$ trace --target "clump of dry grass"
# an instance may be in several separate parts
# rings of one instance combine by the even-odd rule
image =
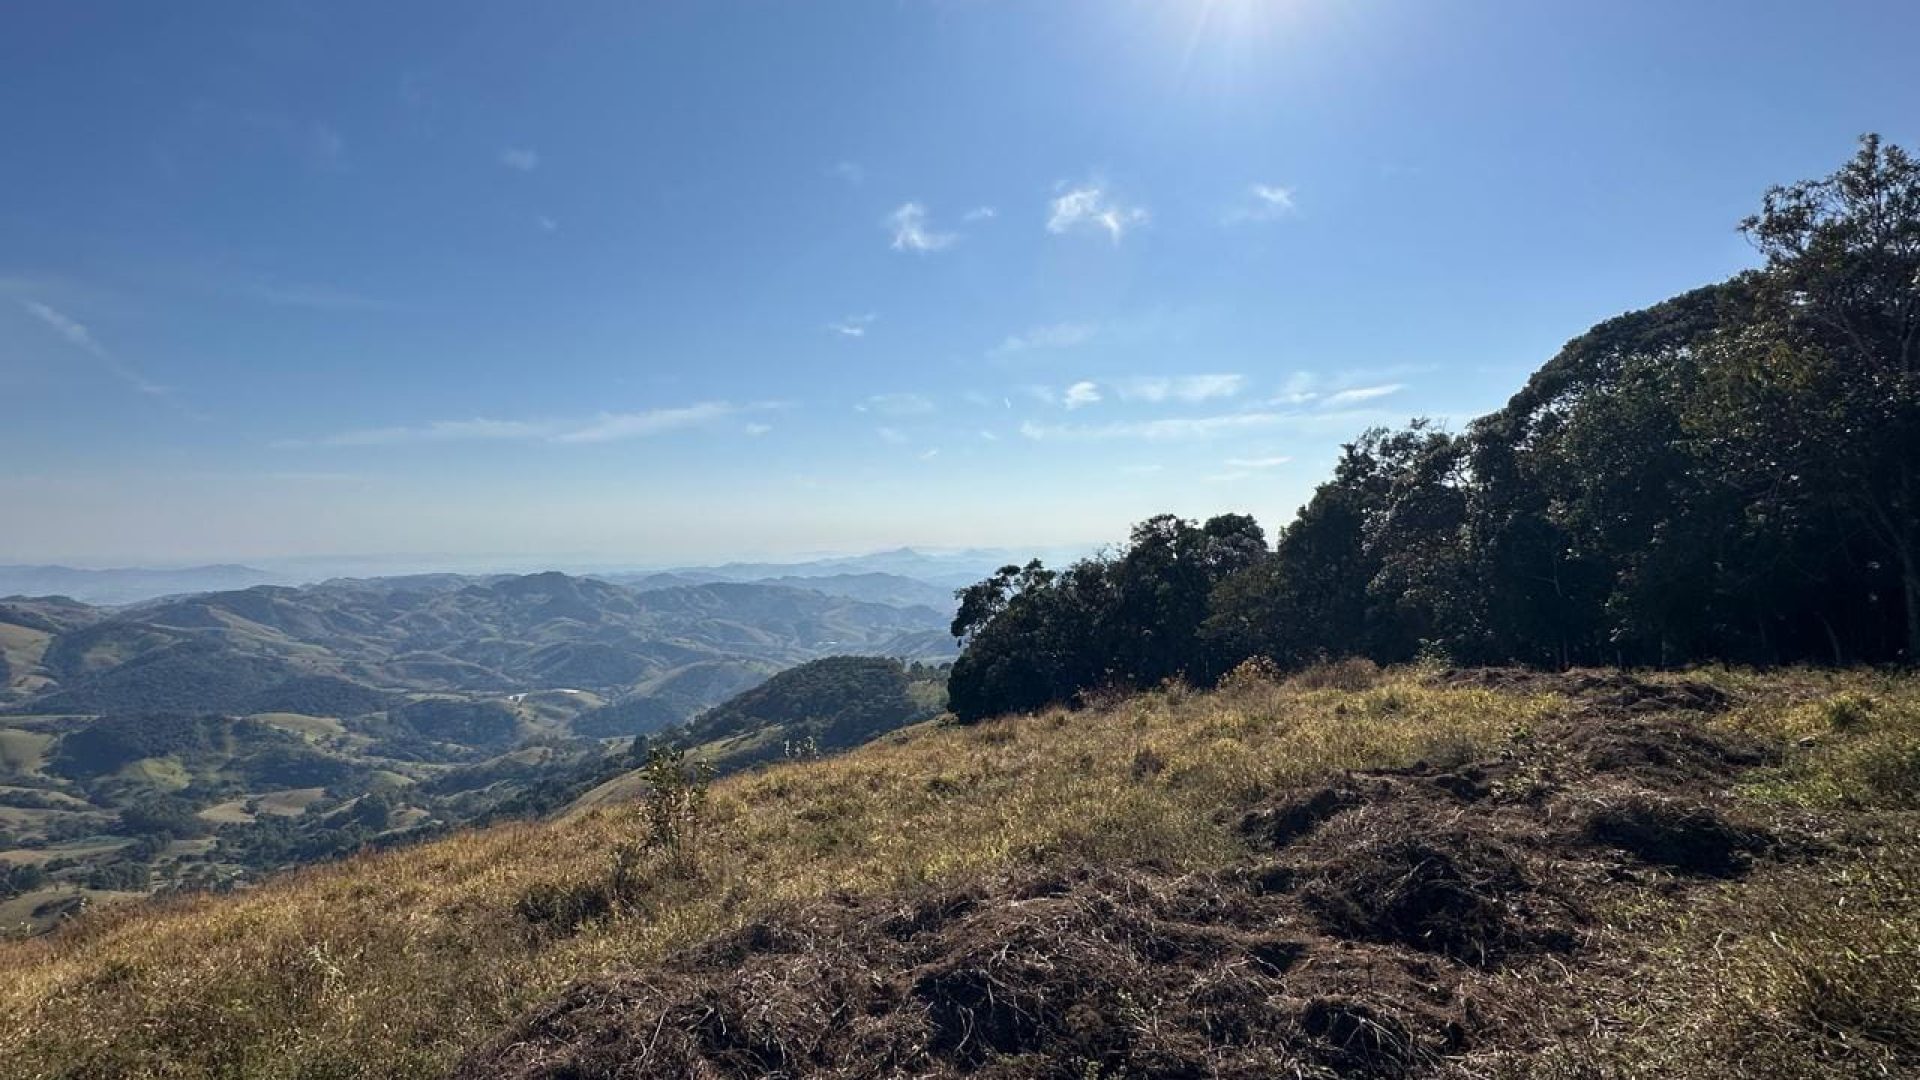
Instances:
[[[1074,712],[1058,710],[964,728],[929,725],[835,760],[783,765],[714,784],[690,866],[668,868],[669,850],[647,844],[645,815],[631,804],[598,809],[555,824],[505,826],[288,875],[243,896],[184,900],[95,916],[49,939],[0,946],[0,1074],[24,1076],[412,1077],[436,1072],[530,1005],[574,980],[606,975],[739,925],[766,909],[841,892],[872,893],[1064,859],[1203,870],[1246,857],[1223,812],[1345,769],[1391,767],[1481,754],[1566,707],[1559,696],[1428,685],[1410,674],[1387,672],[1358,692],[1245,677],[1212,694],[1176,686]]]
[[[1811,1080],[1914,1075],[1920,1068],[1920,851],[1908,842],[1857,851],[1821,865],[1775,868],[1740,886],[1728,886],[1702,899],[1615,912],[1603,936],[1604,970],[1574,981],[1532,988],[1531,1000],[1547,1003],[1538,1015],[1515,1017],[1515,1027],[1532,1026],[1537,1042],[1492,1048],[1456,1064],[1459,1076],[1544,1080],[1637,1076],[1796,1077]]]

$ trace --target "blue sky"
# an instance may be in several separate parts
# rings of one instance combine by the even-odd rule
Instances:
[[[0,15],[0,561],[145,562],[381,553],[645,563],[923,546],[1047,546],[1109,540],[1151,513],[1245,511],[1281,526],[1355,433],[1417,415],[1464,421],[1497,406],[1564,341],[1594,322],[1753,264],[1735,224],[1768,185],[1830,172],[1868,129],[1913,146],[1920,8],[1910,3],[1185,0],[676,3],[28,2]]]

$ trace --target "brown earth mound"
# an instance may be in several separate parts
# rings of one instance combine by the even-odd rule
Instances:
[[[1521,668],[1476,668],[1448,670],[1439,674],[1436,679],[1446,685],[1479,687],[1512,692],[1559,693],[1599,708],[1635,713],[1651,713],[1678,710],[1712,713],[1727,709],[1733,702],[1727,693],[1706,682],[1686,679],[1649,680],[1621,671],[1582,671],[1552,672]]]
[[[1031,870],[958,888],[815,903],[772,916],[632,976],[581,984],[524,1019],[460,1066],[458,1078],[835,1077],[1406,1077],[1433,1073],[1451,1056],[1496,1036],[1487,1017],[1514,1014],[1490,996],[1517,983],[1491,973],[1545,961],[1578,965],[1590,906],[1602,893],[1735,875],[1771,848],[1765,832],[1733,821],[1717,804],[1730,777],[1765,758],[1764,749],[1669,719],[1654,721],[1611,706],[1577,710],[1568,720],[1467,768],[1414,768],[1354,775],[1247,810],[1240,825],[1256,859],[1222,872],[1177,877],[1143,868]]]

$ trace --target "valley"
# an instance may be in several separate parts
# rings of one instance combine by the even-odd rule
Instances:
[[[683,733],[683,724],[783,671],[826,657],[855,654],[941,664],[954,652],[943,609],[919,602],[936,600],[940,586],[888,574],[785,576],[778,582],[673,579],[628,584],[549,573],[479,578],[451,575],[339,580],[301,587],[266,585],[103,608],[58,597],[0,599],[0,860],[0,927],[13,934],[40,932],[87,905],[150,894],[233,889],[280,868],[418,840],[498,818],[547,814],[641,763],[647,743],[710,744],[721,765],[758,761],[792,746],[851,745],[844,733],[796,732],[788,740],[758,721],[734,731],[723,718]],[[938,687],[892,723],[931,715],[945,699]],[[876,660],[882,677],[909,678],[900,662]]]

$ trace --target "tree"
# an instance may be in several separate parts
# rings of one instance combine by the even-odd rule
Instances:
[[[1742,228],[1768,260],[1757,280],[1760,299],[1753,324],[1723,337],[1708,359],[1707,394],[1692,419],[1697,430],[1710,434],[1719,459],[1763,512],[1794,521],[1833,511],[1866,532],[1896,568],[1905,657],[1920,662],[1920,161],[1868,134],[1853,159],[1829,177],[1773,188]]]

